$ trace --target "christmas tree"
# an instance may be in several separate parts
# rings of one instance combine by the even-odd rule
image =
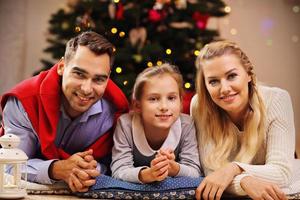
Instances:
[[[195,70],[194,63],[196,56],[203,45],[215,39],[218,35],[218,30],[210,30],[206,28],[207,21],[211,17],[221,17],[228,14],[225,10],[226,5],[220,0],[69,0],[66,8],[60,10],[51,16],[49,31],[51,36],[47,39],[49,46],[44,51],[51,54],[55,62],[63,56],[66,42],[72,37],[83,31],[92,30],[103,35],[116,46],[116,56],[114,65],[112,71],[111,77],[125,93],[129,97],[137,74],[147,67],[151,67],[166,62],[177,65],[183,75],[186,90],[194,90],[194,80]],[[53,66],[54,62],[43,59],[42,62],[45,67],[41,70],[45,70]]]

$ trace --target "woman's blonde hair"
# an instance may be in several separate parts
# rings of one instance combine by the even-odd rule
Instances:
[[[227,163],[233,160],[245,163],[250,163],[263,144],[265,136],[265,107],[262,99],[257,89],[255,72],[254,73],[252,64],[246,55],[235,43],[227,41],[217,41],[204,46],[196,60],[197,75],[196,80],[196,91],[199,99],[192,109],[192,114],[195,120],[196,126],[198,130],[198,138],[200,149],[209,146],[210,150],[206,155],[202,155],[202,160],[204,165],[211,170],[215,170],[223,166]],[[244,125],[244,133],[242,133],[240,145],[238,141],[238,137],[235,125],[231,121],[225,111],[214,103],[206,87],[202,69],[206,61],[224,55],[234,55],[239,58],[242,65],[251,78],[251,80],[248,85],[249,91],[249,106],[252,110],[245,116]],[[232,152],[237,152],[233,156]]]
[[[183,79],[181,74],[177,66],[172,65],[168,63],[163,64],[159,66],[155,66],[150,68],[147,68],[140,73],[137,77],[134,85],[132,95],[132,99],[133,101],[137,100],[141,100],[141,98],[143,94],[143,89],[146,82],[151,78],[155,76],[159,76],[161,75],[168,74],[177,82],[179,94],[179,95],[182,100],[183,92]]]

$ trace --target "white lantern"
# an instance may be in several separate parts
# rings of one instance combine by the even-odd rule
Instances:
[[[8,133],[1,137],[0,138],[0,143],[2,147],[0,150],[0,198],[7,199],[23,198],[27,195],[26,191],[27,169],[27,161],[28,157],[22,150],[17,148],[20,142],[19,137],[13,134]]]

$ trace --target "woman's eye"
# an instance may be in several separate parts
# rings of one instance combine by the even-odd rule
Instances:
[[[210,80],[209,83],[211,86],[215,86],[218,82],[217,80]]]
[[[237,75],[238,74],[229,74],[228,77],[229,80],[233,80]]]

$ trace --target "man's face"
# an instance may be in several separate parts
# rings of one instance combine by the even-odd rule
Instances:
[[[79,46],[73,58],[66,63],[62,61],[58,68],[58,74],[62,76],[62,91],[64,95],[63,102],[64,107],[66,111],[70,117],[74,118],[80,115],[86,111],[97,101],[102,98],[107,84],[110,73],[110,58],[108,54],[98,55],[95,54],[86,47],[84,46]]]

